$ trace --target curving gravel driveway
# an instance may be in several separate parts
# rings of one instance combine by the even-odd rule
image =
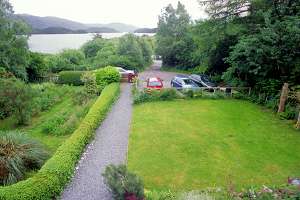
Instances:
[[[130,126],[132,109],[131,90],[130,84],[124,83],[121,86],[121,93],[120,97],[115,104],[100,127],[96,131],[96,135],[94,140],[87,148],[77,166],[75,174],[70,183],[62,194],[61,199],[66,200],[111,200],[112,198],[110,193],[103,182],[102,173],[107,165],[124,163],[126,161],[128,142],[128,137]]]

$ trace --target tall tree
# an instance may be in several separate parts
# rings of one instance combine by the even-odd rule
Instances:
[[[27,57],[28,59],[28,47],[27,40],[28,26],[22,22],[15,19],[12,16],[14,12],[12,7],[8,0],[0,0],[0,67],[4,67],[6,71],[12,72],[15,76],[24,80],[27,80],[26,68],[28,64]]]
[[[190,32],[188,31],[190,27],[190,17],[185,8],[184,5],[179,2],[178,3],[176,10],[171,4],[166,7],[163,11],[159,18],[157,35],[156,36],[157,42],[157,46],[156,53],[162,56],[163,61],[164,65],[179,67],[191,67],[191,53],[195,46],[194,46]]]

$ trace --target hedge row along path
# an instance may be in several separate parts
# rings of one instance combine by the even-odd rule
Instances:
[[[83,200],[81,199],[90,200],[110,200],[112,199],[111,195],[103,181],[102,173],[104,172],[106,166],[110,164],[120,164],[125,162],[127,154],[128,140],[132,111],[131,85],[124,82],[121,86],[121,93],[119,98],[102,124],[96,131],[95,139],[87,148],[77,166],[75,174],[70,183],[66,188],[61,197],[64,200]]]

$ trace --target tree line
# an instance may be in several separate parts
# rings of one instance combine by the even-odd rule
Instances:
[[[183,4],[179,2],[176,9],[171,4],[163,10],[159,18],[156,45],[156,53],[162,56],[163,64],[168,67],[194,71],[200,73],[205,73],[210,75],[216,82],[224,82],[229,85],[234,86],[250,86],[256,91],[266,93],[273,95],[277,94],[284,82],[288,82],[293,86],[300,84],[300,5],[300,1],[294,0],[232,0],[228,1],[214,0],[199,0],[199,4],[205,7],[208,18],[204,20],[192,21]]]

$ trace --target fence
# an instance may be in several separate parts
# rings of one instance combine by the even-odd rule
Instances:
[[[281,93],[280,100],[278,107],[278,113],[280,113],[284,112],[286,104],[288,100],[292,101],[294,104],[298,104],[299,106],[300,100],[300,92],[298,91],[294,91],[289,89],[289,87],[288,83],[284,83]],[[294,126],[298,129],[300,129],[300,110],[299,112],[296,125]]]
[[[34,81],[35,82],[37,83],[50,82],[56,83],[58,80],[58,76],[57,74],[53,74],[53,75],[44,76],[44,77],[35,78]]]

